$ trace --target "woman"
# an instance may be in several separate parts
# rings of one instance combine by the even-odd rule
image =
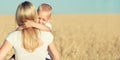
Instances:
[[[0,60],[4,60],[5,57],[8,51],[12,49],[13,46],[15,50],[15,60],[45,60],[46,57],[48,53],[49,50],[50,54],[50,55],[52,59],[53,60],[60,60],[59,57],[58,51],[57,50],[53,42],[53,35],[49,32],[41,31],[38,29],[33,27],[29,27],[18,31],[15,31],[9,34],[3,44],[1,48],[0,49]],[[29,20],[34,22],[37,23],[39,22],[37,18],[38,18],[37,13],[34,6],[30,3],[30,2],[26,1],[22,3],[18,6],[16,13],[16,21],[18,25],[19,26],[20,26],[26,22],[26,20]]]

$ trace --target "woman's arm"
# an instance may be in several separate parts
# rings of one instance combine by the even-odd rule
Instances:
[[[7,54],[12,48],[12,46],[6,39],[3,44],[0,48],[0,60],[4,60],[6,55],[7,55]]]
[[[48,50],[50,54],[52,60],[60,60],[60,55],[57,49],[54,44],[54,42],[53,42],[48,46]]]

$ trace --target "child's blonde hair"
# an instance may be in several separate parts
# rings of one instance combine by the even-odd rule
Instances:
[[[39,6],[37,11],[40,12],[38,11],[50,12],[51,15],[52,7],[48,4],[44,3]]]

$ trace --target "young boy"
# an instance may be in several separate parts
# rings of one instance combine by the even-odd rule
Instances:
[[[50,31],[52,31],[52,27],[50,23],[51,17],[52,7],[50,5],[43,3],[45,4],[43,4],[39,6],[37,11],[38,13],[40,23],[47,26],[48,28],[49,26]],[[46,60],[50,60],[51,59],[49,55],[48,55],[46,59]]]
[[[50,23],[51,17],[52,7],[50,5],[43,3],[45,4],[40,5],[37,11],[38,13],[39,19],[41,24],[48,26],[50,29],[51,31],[52,29],[52,27]]]
[[[51,16],[52,8],[50,5],[46,4],[43,4],[39,6],[38,10],[37,10],[40,22],[40,23],[49,27],[50,31],[52,31],[52,27],[50,23]],[[50,60],[50,56],[48,55],[46,59],[46,60]]]
[[[37,11],[39,18],[38,17],[39,23],[35,23],[31,21],[27,21],[15,30],[21,30],[25,28],[32,27],[38,28],[39,29],[43,31],[47,31],[51,32],[52,31],[52,27],[49,21],[51,20],[51,16],[52,8],[49,4],[44,4],[46,3],[42,4],[39,6]],[[50,56],[48,55],[46,58],[46,60],[50,60]],[[14,60],[15,56],[14,54],[11,59],[12,60]]]

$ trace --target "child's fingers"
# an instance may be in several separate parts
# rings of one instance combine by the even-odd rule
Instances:
[[[24,24],[20,26],[24,29],[28,27]]]

